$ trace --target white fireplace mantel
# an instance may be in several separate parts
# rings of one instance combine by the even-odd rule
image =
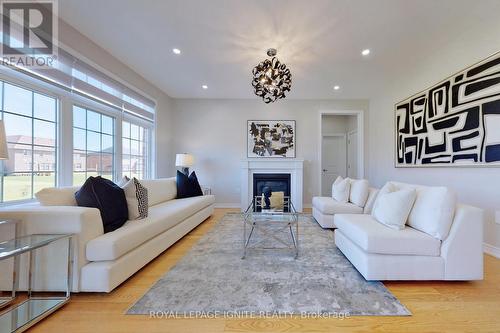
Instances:
[[[303,208],[303,170],[304,160],[298,159],[250,159],[242,160],[241,165],[241,208],[243,212],[250,205],[253,195],[253,174],[266,174],[277,173],[290,174],[291,182],[290,194],[292,202],[297,212],[302,212]]]

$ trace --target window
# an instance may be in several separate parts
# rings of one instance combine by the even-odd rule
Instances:
[[[77,106],[73,106],[73,185],[81,185],[89,176],[101,176],[113,180],[115,152],[114,145],[114,133],[115,119],[111,117],[98,112]]]
[[[32,199],[35,193],[43,188],[56,186],[57,172],[57,121],[58,99],[6,82],[0,81],[1,89],[0,103],[1,107],[1,115],[5,125],[10,159],[3,161],[3,171],[1,175],[1,191],[0,202],[6,202],[20,200]]]
[[[149,129],[123,120],[122,125],[122,173],[130,178],[135,177],[139,179],[147,178],[149,168],[148,164],[149,158]]]

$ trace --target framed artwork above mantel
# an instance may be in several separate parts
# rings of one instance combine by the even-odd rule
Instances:
[[[247,120],[247,158],[296,158],[296,153],[295,149],[296,141],[295,128],[296,124],[295,120]]]
[[[418,167],[455,167],[500,166],[500,51],[484,60],[463,70],[433,86],[400,102],[395,105],[395,167],[399,168]]]

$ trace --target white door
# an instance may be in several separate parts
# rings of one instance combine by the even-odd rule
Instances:
[[[353,178],[357,178],[358,176],[357,168],[358,160],[358,144],[357,131],[352,131],[348,133],[347,146],[347,157],[348,161],[347,166],[347,171],[348,177]]]
[[[322,196],[331,196],[331,187],[333,183],[338,176],[346,177],[347,171],[347,158],[346,135],[336,135],[334,136],[322,136]]]

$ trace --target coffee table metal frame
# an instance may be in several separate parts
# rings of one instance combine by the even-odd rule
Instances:
[[[298,258],[299,252],[299,226],[298,219],[299,215],[296,211],[289,197],[285,195],[283,209],[271,209],[267,210],[263,208],[263,204],[262,197],[257,196],[253,198],[252,202],[243,214],[243,254],[242,259],[245,259],[248,249],[289,249],[293,250],[296,258]],[[270,238],[284,245],[286,247],[260,247],[259,245]],[[277,235],[288,229],[292,242],[288,242],[277,236]],[[264,237],[255,243],[250,245],[253,236],[256,231],[260,232]],[[269,228],[270,225],[275,225],[277,224],[282,225],[275,228]],[[248,234],[247,227],[251,227]]]

